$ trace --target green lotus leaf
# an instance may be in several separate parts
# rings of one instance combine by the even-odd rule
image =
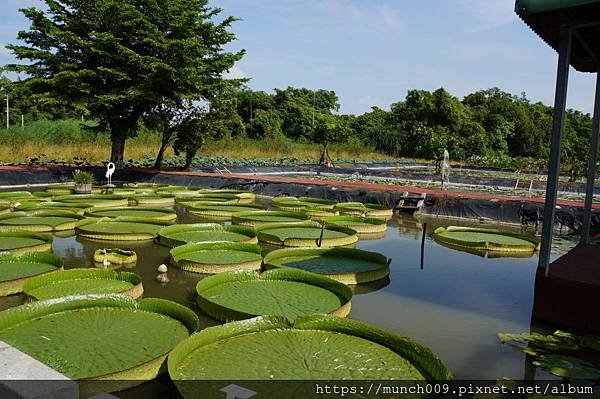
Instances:
[[[43,252],[51,250],[52,236],[48,234],[27,232],[25,231],[10,231],[4,232],[0,231],[0,252],[8,252],[14,255],[17,255],[29,252]]]
[[[83,203],[88,204],[93,207],[119,207],[128,205],[128,199],[118,195],[103,194],[79,194],[75,195],[68,195],[55,197],[54,200],[59,202],[72,203]]]
[[[143,293],[142,280],[140,276],[134,273],[126,272],[120,272],[108,270],[82,268],[80,269],[71,269],[63,272],[40,276],[29,279],[23,286],[23,292],[30,298],[36,300],[44,300],[66,296],[94,294],[121,294],[130,296],[135,299],[140,297]]]
[[[351,228],[360,234],[374,234],[388,231],[387,230],[387,223],[385,219],[371,218],[365,218],[358,216],[345,216],[340,216],[324,217],[322,221],[329,224],[334,224]]]
[[[588,362],[573,357],[561,355],[543,355],[533,362],[533,364],[554,375],[565,378],[569,378],[591,380],[600,380],[600,369]]]
[[[374,204],[368,204],[357,202],[344,202],[336,205],[335,208],[342,215],[350,215],[373,218],[377,218],[390,219],[393,215],[393,209],[386,206]]]
[[[33,198],[33,194],[31,192],[27,191],[15,191],[13,192],[0,192],[0,198],[9,199],[22,199]]]
[[[102,264],[108,263],[108,265],[119,265],[135,263],[137,262],[137,254],[132,250],[127,250],[116,248],[100,248],[95,251],[93,256],[94,262]]]
[[[203,193],[193,195],[185,196],[180,196],[175,199],[175,202],[187,206],[192,206],[196,203],[204,203],[225,204],[223,203],[232,204],[236,204],[240,203],[240,199],[238,196],[230,194],[221,194]]]
[[[497,335],[501,342],[509,344],[518,348],[524,351],[529,347],[541,349],[544,351],[550,351],[573,350],[577,348],[577,338],[572,334],[563,332],[559,330],[551,334],[545,335],[537,332],[523,333],[518,334],[510,333],[498,333]]]
[[[600,337],[591,335],[584,335],[581,339],[582,345],[587,348],[600,352]]]
[[[160,195],[152,193],[141,193],[133,195],[128,196],[129,205],[145,206],[149,205],[158,206],[169,206],[175,204],[175,198]]]
[[[130,196],[138,194],[133,188],[116,188],[112,190],[111,194],[114,195],[124,197],[126,198]]]
[[[122,185],[125,188],[129,188],[133,189],[137,193],[153,193],[158,189],[162,187],[166,187],[166,185],[151,183],[126,183]]]
[[[122,295],[85,295],[63,297],[26,304],[0,312],[0,339],[72,379],[80,381],[80,390],[86,387],[107,392],[124,389],[154,378],[158,375],[165,358],[171,350],[198,327],[198,319],[192,311],[174,302],[152,298],[143,300],[138,303],[132,298]],[[86,397],[91,393],[85,390]]]
[[[44,232],[71,230],[75,228],[76,223],[83,219],[83,216],[68,211],[54,210],[48,209],[48,210],[28,212],[15,212],[0,216],[0,231],[21,231]]]
[[[77,224],[75,231],[77,235],[86,238],[96,240],[125,241],[150,240],[157,237],[159,230],[170,223],[166,221],[149,221],[143,218],[120,217],[114,218],[86,219]]]
[[[10,213],[13,211],[13,207],[10,205],[0,205],[0,215],[2,215]]]
[[[184,270],[198,273],[213,274],[236,270],[260,270],[262,262],[261,248],[256,244],[229,242],[204,242],[202,243],[192,243],[176,247],[170,250],[172,264],[177,267]]]
[[[213,223],[201,223],[197,224],[181,224],[165,227],[159,231],[159,242],[165,246],[173,247],[189,243],[207,242],[216,241],[224,241],[246,243],[257,243],[257,235],[254,229],[242,226],[224,226]]]
[[[120,217],[131,217],[161,221],[174,221],[177,217],[176,212],[162,208],[144,207],[118,207],[102,208],[96,207],[86,211],[85,216],[100,218],[105,217],[113,218]]]
[[[87,208],[92,206],[88,204],[74,203],[68,203],[53,201],[37,202],[39,201],[28,201],[23,203],[16,207],[17,210],[27,212],[32,215],[38,212],[42,211],[52,210],[75,213],[76,214],[83,214]]]
[[[181,196],[196,195],[198,194],[198,190],[194,188],[190,187],[176,186],[167,186],[165,187],[161,187],[155,190],[157,194],[175,197]]]
[[[258,234],[258,240],[265,243],[278,246],[297,247],[313,247],[318,246],[325,247],[346,246],[356,243],[358,239],[355,231],[349,228],[330,224],[322,227],[318,222],[302,222],[298,223],[270,223],[261,225],[256,227]]]
[[[267,269],[282,268],[294,268],[320,274],[345,284],[357,284],[366,283],[382,279],[389,275],[389,263],[386,257],[378,253],[349,248],[291,248],[272,251],[265,256],[264,264]]]
[[[308,220],[309,217],[304,213],[300,212],[274,211],[263,211],[240,212],[232,214],[232,223],[239,225],[254,227],[266,223],[279,223],[300,222]]]
[[[218,320],[237,320],[249,318],[260,315],[268,315],[283,316],[293,321],[298,316],[317,313],[329,313],[341,316],[347,316],[350,312],[352,292],[346,285],[322,276],[296,269],[280,269],[270,270],[260,274],[250,271],[240,270],[218,274],[204,278],[196,286],[199,307],[208,315]]]
[[[26,253],[20,256],[6,253],[0,253],[0,297],[22,292],[24,283],[30,278],[44,274],[62,270],[63,264],[62,259],[54,255],[46,253]]]
[[[45,192],[54,195],[67,195],[72,193],[76,185],[72,182],[64,184],[65,183],[55,184],[50,184],[46,186]]]
[[[458,248],[464,248],[474,250],[484,250],[494,252],[534,252],[539,246],[539,241],[536,237],[493,229],[449,226],[448,228],[440,227],[436,229],[433,236],[436,241]]]
[[[201,397],[222,397],[223,393],[218,391],[222,384],[212,392],[203,388],[202,393],[185,381],[196,380],[212,381],[217,380],[381,380],[385,379],[412,380],[450,380],[453,376],[440,360],[427,348],[409,339],[355,320],[323,315],[299,317],[294,323],[278,317],[260,317],[207,328],[191,336],[179,344],[171,353],[168,360],[168,371],[184,398]],[[279,397],[292,397],[293,392],[278,391]],[[249,388],[254,387],[250,381],[242,385]]]
[[[309,207],[304,207],[301,211],[308,216],[313,219],[322,219],[326,217],[330,217],[337,216],[338,212],[334,209],[330,207],[324,206],[311,206]]]
[[[277,208],[281,210],[290,211],[303,211],[307,208],[318,206],[322,209],[328,208],[332,210],[337,203],[338,202],[330,200],[313,198],[303,197],[298,198],[296,197],[276,197],[272,199],[272,205]]]
[[[256,199],[256,194],[248,191],[232,189],[199,189],[200,194],[211,194],[219,196],[226,195],[233,195],[240,199],[240,203],[253,203]]]
[[[260,205],[246,204],[242,205],[238,204],[223,204],[213,205],[195,204],[189,207],[189,214],[210,218],[227,219],[231,219],[233,213],[263,210],[266,208]]]

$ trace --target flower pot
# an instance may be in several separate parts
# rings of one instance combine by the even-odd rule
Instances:
[[[74,189],[75,193],[80,194],[90,194],[92,191],[92,184],[90,183],[76,183]]]

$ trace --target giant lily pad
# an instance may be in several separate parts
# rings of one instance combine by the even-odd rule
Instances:
[[[338,203],[335,201],[331,200],[303,197],[298,198],[296,197],[276,197],[272,199],[272,205],[277,208],[287,211],[295,211],[295,212],[308,210],[306,208],[317,207],[324,209],[328,208],[333,210],[334,206]]]
[[[93,256],[94,262],[107,266],[112,265],[120,265],[136,263],[137,261],[137,254],[132,250],[127,250],[116,248],[100,248],[95,251]]]
[[[96,240],[125,241],[133,241],[150,240],[156,238],[159,230],[165,226],[170,224],[169,222],[149,221],[145,219],[120,217],[115,218],[87,219],[79,223],[76,227],[75,231],[77,235],[86,238]]]
[[[113,207],[128,206],[128,199],[118,195],[87,194],[82,195],[68,195],[55,197],[54,200],[56,201],[68,203],[81,203],[88,204],[93,207]]]
[[[537,249],[539,245],[539,241],[536,237],[532,236],[492,229],[450,226],[446,228],[442,227],[437,228],[434,233],[434,239],[442,243],[459,248],[464,248],[474,250],[481,250],[503,252],[532,252]]]
[[[245,243],[257,243],[257,233],[251,228],[240,226],[224,226],[213,223],[202,223],[198,224],[180,224],[162,228],[159,232],[159,242],[164,245],[172,247],[189,243],[194,243],[212,241],[223,241]]]
[[[156,377],[166,357],[173,347],[198,328],[198,319],[191,310],[174,302],[151,298],[137,302],[132,298],[122,295],[88,295],[65,297],[30,303],[0,312],[0,339],[72,379],[80,381],[80,389],[88,395],[96,389],[106,392],[125,389]]]
[[[261,249],[257,244],[253,244],[229,242],[206,242],[202,243],[192,243],[176,247],[170,250],[172,264],[181,269],[197,273],[214,274],[240,269],[247,270],[260,270],[262,262]]]
[[[175,197],[177,196],[181,196],[194,195],[198,194],[198,190],[194,188],[190,187],[178,186],[164,186],[166,187],[161,187],[156,190],[157,195],[158,194]]]
[[[383,205],[372,204],[368,204],[357,202],[347,202],[343,203],[340,203],[335,206],[335,209],[339,211],[340,215],[349,215],[365,217],[374,218],[390,219],[393,215],[393,209]]]
[[[276,211],[252,211],[248,212],[240,212],[232,215],[232,221],[234,224],[252,227],[267,223],[281,223],[300,222],[308,220],[309,217],[304,213],[300,212]]]
[[[79,269],[71,269],[63,272],[40,276],[29,279],[23,286],[23,292],[30,298],[36,300],[44,300],[61,297],[74,295],[97,294],[118,294],[127,295],[136,299],[140,297],[143,293],[142,280],[140,276],[134,273],[98,269],[83,268]]]
[[[242,385],[251,389],[260,386],[263,393],[266,385],[257,381],[282,380],[323,380],[327,381],[356,380],[450,380],[453,376],[440,360],[427,348],[410,339],[380,329],[362,322],[327,315],[312,315],[298,318],[294,323],[277,317],[260,317],[207,328],[180,343],[169,356],[168,363],[169,374],[184,398],[201,397],[205,398],[223,397],[222,384],[209,391],[207,384],[203,384],[201,393],[196,386],[185,381],[250,380]],[[272,397],[312,397],[315,391],[308,392],[308,396],[298,396],[296,391],[288,392],[285,385],[278,384]],[[292,391],[299,388],[291,385]]]
[[[196,286],[199,307],[208,315],[219,320],[237,320],[249,318],[260,315],[283,316],[293,321],[298,316],[317,313],[329,313],[341,316],[347,316],[350,312],[352,292],[346,285],[316,274],[287,268],[267,271],[261,274],[244,270],[222,273],[202,279]]]
[[[100,218],[105,217],[115,218],[116,217],[132,217],[151,220],[162,221],[172,221],[176,220],[177,216],[175,212],[161,208],[143,207],[120,207],[100,208],[93,208],[86,211],[85,216]]]
[[[323,228],[318,222],[302,222],[294,224],[288,223],[287,224],[273,223],[260,225],[256,229],[258,233],[258,240],[265,243],[278,246],[297,247],[317,247],[315,246],[327,247],[344,246],[354,244],[358,239],[355,231],[349,228],[335,225],[325,225]]]
[[[554,375],[565,378],[592,380],[600,380],[600,369],[596,367],[592,364],[586,361],[569,356],[559,355],[542,355],[536,360],[532,363]]]
[[[320,274],[345,284],[360,284],[375,281],[387,277],[389,273],[389,263],[386,257],[378,253],[349,248],[291,248],[275,250],[265,256],[264,262],[266,269],[281,268],[294,268]]]
[[[0,253],[0,296],[4,296],[22,292],[24,283],[29,279],[35,276],[62,270],[63,264],[62,259],[54,255],[46,253],[27,253],[20,256],[4,253]]]
[[[71,182],[72,183],[67,183],[51,184],[47,185],[45,191],[46,192],[53,195],[66,195],[70,194],[74,191],[75,185],[75,184]]]
[[[373,234],[385,232],[387,231],[387,224],[385,219],[371,218],[365,218],[358,216],[334,216],[330,217],[326,217],[322,218],[322,221],[329,224],[334,224],[351,228],[360,234]]]
[[[233,195],[239,198],[239,203],[253,203],[256,198],[256,194],[246,191],[242,190],[230,189],[200,189],[199,192],[201,194],[208,194],[220,196],[227,195]]]
[[[0,216],[0,230],[5,231],[21,231],[46,232],[70,230],[74,229],[76,223],[85,218],[84,217],[67,211],[53,210],[46,210],[42,211],[35,211],[31,213],[25,212],[14,212],[10,214]]]
[[[13,211],[13,207],[9,205],[0,205],[0,215],[2,215],[10,213]]]
[[[14,255],[17,255],[29,252],[43,252],[51,250],[52,240],[52,236],[48,234],[27,232],[23,231],[12,231],[8,232],[0,232],[0,252],[8,252]]]
[[[129,205],[146,206],[169,206],[175,203],[175,197],[164,196],[152,193],[141,193],[137,194],[128,196]]]
[[[153,183],[125,183],[122,187],[127,188],[133,189],[136,193],[153,193],[158,189],[162,187],[166,187],[166,185],[157,184]]]
[[[47,201],[43,202],[35,201],[28,201],[22,203],[15,208],[19,211],[24,211],[30,214],[34,214],[41,211],[41,212],[50,210],[54,211],[58,211],[69,212],[82,215],[86,209],[91,207],[91,205],[78,203],[68,203],[53,201]]]
[[[213,204],[209,205],[203,204],[195,204],[189,207],[189,213],[193,215],[209,218],[220,219],[230,219],[234,213],[241,212],[264,210],[265,208],[259,205],[247,204],[242,205],[238,204]]]
[[[175,199],[175,202],[185,206],[193,206],[196,204],[210,204],[214,205],[223,204],[236,204],[240,203],[240,198],[237,196],[229,194],[222,194],[203,193],[199,194],[185,196],[180,196]]]

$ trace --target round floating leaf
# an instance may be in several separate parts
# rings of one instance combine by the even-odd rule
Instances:
[[[209,194],[221,196],[224,195],[233,195],[240,199],[239,203],[253,203],[256,198],[256,194],[246,191],[242,190],[230,189],[199,189],[200,194]]]
[[[317,247],[315,246],[327,247],[344,246],[354,244],[358,239],[355,231],[349,228],[335,225],[325,225],[323,229],[320,224],[316,222],[302,222],[293,224],[289,223],[285,224],[277,223],[264,224],[257,227],[258,236],[258,240],[272,245],[292,247]]]
[[[88,204],[93,207],[113,207],[128,206],[128,199],[118,195],[84,194],[82,195],[68,195],[55,197],[54,201],[69,203],[83,203]]]
[[[166,187],[166,185],[157,184],[151,183],[125,183],[122,187],[127,188],[133,189],[136,193],[153,193],[158,189],[162,187]]]
[[[541,368],[554,375],[565,378],[583,379],[590,380],[600,380],[600,370],[590,363],[573,357],[561,355],[543,355],[533,362],[533,364]]]
[[[193,215],[209,218],[230,219],[234,213],[241,212],[255,211],[266,209],[262,206],[249,204],[244,205],[234,204],[205,205],[203,204],[195,204],[189,207],[189,213]]]
[[[373,234],[387,231],[387,224],[385,219],[369,218],[365,218],[358,216],[334,216],[330,217],[324,217],[322,221],[329,224],[334,224],[350,228],[361,234]]]
[[[156,299],[145,299],[138,303],[132,298],[122,295],[89,295],[65,297],[31,303],[0,312],[0,339],[74,380],[91,379],[105,380],[102,389],[109,391],[125,388],[156,377],[164,360],[173,347],[197,328],[198,319],[189,309],[169,301]]]
[[[46,186],[45,192],[54,195],[67,195],[72,193],[75,187],[75,183],[68,183],[66,184],[50,184]]]
[[[268,315],[283,316],[293,321],[298,316],[317,313],[329,313],[342,316],[349,315],[350,309],[351,291],[346,285],[316,274],[294,269],[279,269],[267,271],[261,274],[250,271],[241,270],[219,274],[205,278],[197,284],[198,304],[205,313],[218,320],[237,320],[249,318],[260,315]]]
[[[200,224],[180,224],[162,228],[159,232],[159,242],[164,245],[172,247],[190,243],[217,241],[224,241],[246,243],[257,243],[257,235],[254,229],[242,226],[224,226],[212,223],[202,223]]]
[[[265,256],[264,262],[266,269],[280,268],[285,267],[298,269],[320,274],[345,284],[360,284],[378,280],[387,277],[389,273],[388,258],[378,253],[349,248],[291,248],[276,250],[271,252]]]
[[[0,230],[5,231],[21,231],[44,232],[71,230],[75,228],[76,223],[85,218],[84,217],[69,211],[51,210],[46,210],[42,211],[33,211],[32,213],[24,212],[14,212],[10,214],[0,216]]]
[[[340,203],[335,206],[335,210],[339,211],[340,215],[350,215],[373,218],[377,218],[390,219],[393,215],[393,209],[386,206],[374,204],[366,204],[358,202],[347,202],[343,203]]]
[[[115,218],[88,219],[81,222],[77,225],[75,230],[77,235],[85,238],[97,240],[124,241],[150,240],[156,238],[160,229],[169,224],[169,222],[149,221],[145,219],[120,217]]]
[[[132,195],[128,196],[129,205],[145,206],[149,205],[154,206],[169,206],[175,204],[175,198],[163,196],[157,194],[151,193],[144,193]]]
[[[25,231],[19,231],[1,232],[0,230],[0,252],[8,252],[14,255],[17,255],[29,252],[43,252],[51,250],[52,236],[48,234],[27,232]]]
[[[137,254],[132,250],[127,250],[116,248],[103,248],[95,250],[93,258],[95,263],[102,263],[107,262],[111,265],[119,265],[135,263],[137,262]]]
[[[44,253],[27,253],[19,256],[6,253],[0,253],[0,297],[22,292],[24,283],[32,277],[61,270],[63,266],[63,260],[55,255]]]
[[[9,205],[0,205],[0,215],[8,214],[12,212],[13,211],[13,207]]]
[[[593,350],[600,352],[600,337],[591,335],[586,335],[582,337],[582,345]]]
[[[235,224],[252,227],[267,223],[285,223],[306,221],[309,217],[305,213],[299,212],[275,211],[266,211],[261,211],[240,212],[232,215],[232,222]]]
[[[206,242],[202,243],[192,243],[176,247],[170,250],[172,264],[184,270],[198,273],[213,274],[242,269],[247,270],[260,270],[262,262],[261,248],[257,244],[253,244],[229,242]]]
[[[277,208],[287,211],[304,211],[308,208],[313,207],[319,207],[322,209],[328,208],[333,210],[334,206],[338,203],[336,201],[304,197],[297,198],[295,197],[276,197],[272,199],[272,205]]]
[[[195,204],[210,204],[214,205],[223,204],[236,204],[240,203],[240,199],[237,195],[224,194],[220,194],[203,193],[199,194],[184,196],[180,196],[175,199],[176,202],[185,206],[195,206]]]
[[[82,215],[86,209],[92,206],[88,204],[72,203],[67,203],[54,201],[36,202],[28,202],[23,203],[15,208],[20,211],[24,211],[31,215],[34,215],[39,212],[49,211],[47,210],[67,212]]]
[[[275,317],[259,317],[249,320],[233,322],[205,329],[191,336],[176,347],[169,356],[168,363],[169,374],[185,398],[198,397],[199,392],[193,385],[185,384],[187,380],[351,380],[388,379],[411,380],[451,380],[452,374],[430,350],[407,338],[399,336],[358,321],[322,315],[298,318],[293,324],[286,320]],[[215,393],[203,390],[202,397],[217,397]],[[278,391],[279,397],[292,397],[291,392]],[[243,384],[252,389],[252,382]]]
[[[440,227],[434,231],[434,239],[442,243],[460,248],[464,248],[474,250],[482,250],[502,252],[533,252],[539,245],[539,240],[532,236],[492,229],[450,226],[446,228]]]
[[[74,295],[101,294],[121,294],[130,296],[134,298],[139,298],[143,293],[142,278],[135,273],[96,269],[84,269],[72,269],[59,273],[35,277],[28,280],[23,286],[23,292],[29,297],[36,300],[43,300]]]
[[[96,207],[86,211],[85,216],[101,218],[104,217],[114,218],[119,217],[132,217],[151,220],[162,221],[172,221],[176,220],[177,216],[175,212],[161,208],[143,207],[120,207],[100,208]]]

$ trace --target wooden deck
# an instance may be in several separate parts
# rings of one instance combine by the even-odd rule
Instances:
[[[532,319],[553,324],[568,329],[590,332],[600,332],[600,244],[578,244],[575,248],[558,259],[550,265],[550,275],[545,278],[543,269],[538,270],[535,283],[535,293]]]

